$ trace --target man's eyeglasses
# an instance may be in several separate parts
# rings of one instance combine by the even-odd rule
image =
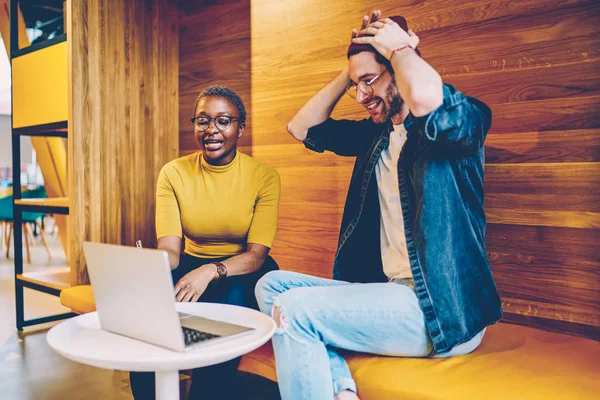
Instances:
[[[213,121],[216,128],[220,131],[227,130],[230,126],[233,120],[240,119],[232,116],[223,115],[212,118],[203,116],[197,117],[192,118],[191,121],[197,129],[203,132],[207,130],[210,126],[210,122]]]
[[[369,96],[373,95],[373,89],[372,85],[386,72],[389,70],[385,69],[380,73],[374,77],[369,80],[363,80],[358,82],[358,84],[351,83],[346,87],[346,91],[348,95],[354,99],[357,99],[359,89],[364,95]]]

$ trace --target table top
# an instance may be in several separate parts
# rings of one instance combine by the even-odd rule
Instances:
[[[176,303],[178,311],[254,328],[254,332],[214,343],[206,342],[191,350],[183,352],[175,351],[102,330],[96,312],[81,315],[62,322],[51,329],[47,335],[47,341],[52,348],[64,357],[77,362],[102,368],[129,371],[160,371],[190,369],[212,365],[227,361],[247,353],[261,346],[269,340],[275,331],[276,325],[274,320],[268,316],[252,309],[222,304],[202,303]]]

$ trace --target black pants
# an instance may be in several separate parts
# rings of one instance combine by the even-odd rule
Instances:
[[[202,302],[228,304],[256,309],[258,308],[254,293],[254,289],[257,282],[262,276],[268,272],[279,269],[273,258],[268,256],[261,268],[257,271],[249,274],[228,277],[218,282],[211,283],[198,301]],[[227,362],[208,367],[194,369],[192,373],[192,383],[188,397],[190,400],[203,399],[227,400],[231,397],[229,393],[232,387],[232,379],[241,359],[237,358]],[[130,372],[131,389],[136,400],[155,400],[155,377],[153,372]],[[223,259],[203,259],[183,254],[181,257],[179,266],[172,271],[173,283],[177,282],[186,274],[202,265],[215,261],[223,261]]]

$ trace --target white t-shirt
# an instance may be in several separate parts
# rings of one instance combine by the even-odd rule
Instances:
[[[394,125],[394,130],[390,134],[390,140],[388,148],[383,151],[375,169],[377,181],[381,213],[380,233],[381,253],[384,273],[391,280],[397,278],[412,278],[406,242],[398,181],[398,162],[401,150],[406,141],[407,132],[403,125]]]

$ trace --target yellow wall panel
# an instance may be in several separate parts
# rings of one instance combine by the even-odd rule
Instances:
[[[67,63],[67,42],[63,42],[13,59],[13,128],[18,128],[67,120],[68,108],[67,96],[68,92]]]

